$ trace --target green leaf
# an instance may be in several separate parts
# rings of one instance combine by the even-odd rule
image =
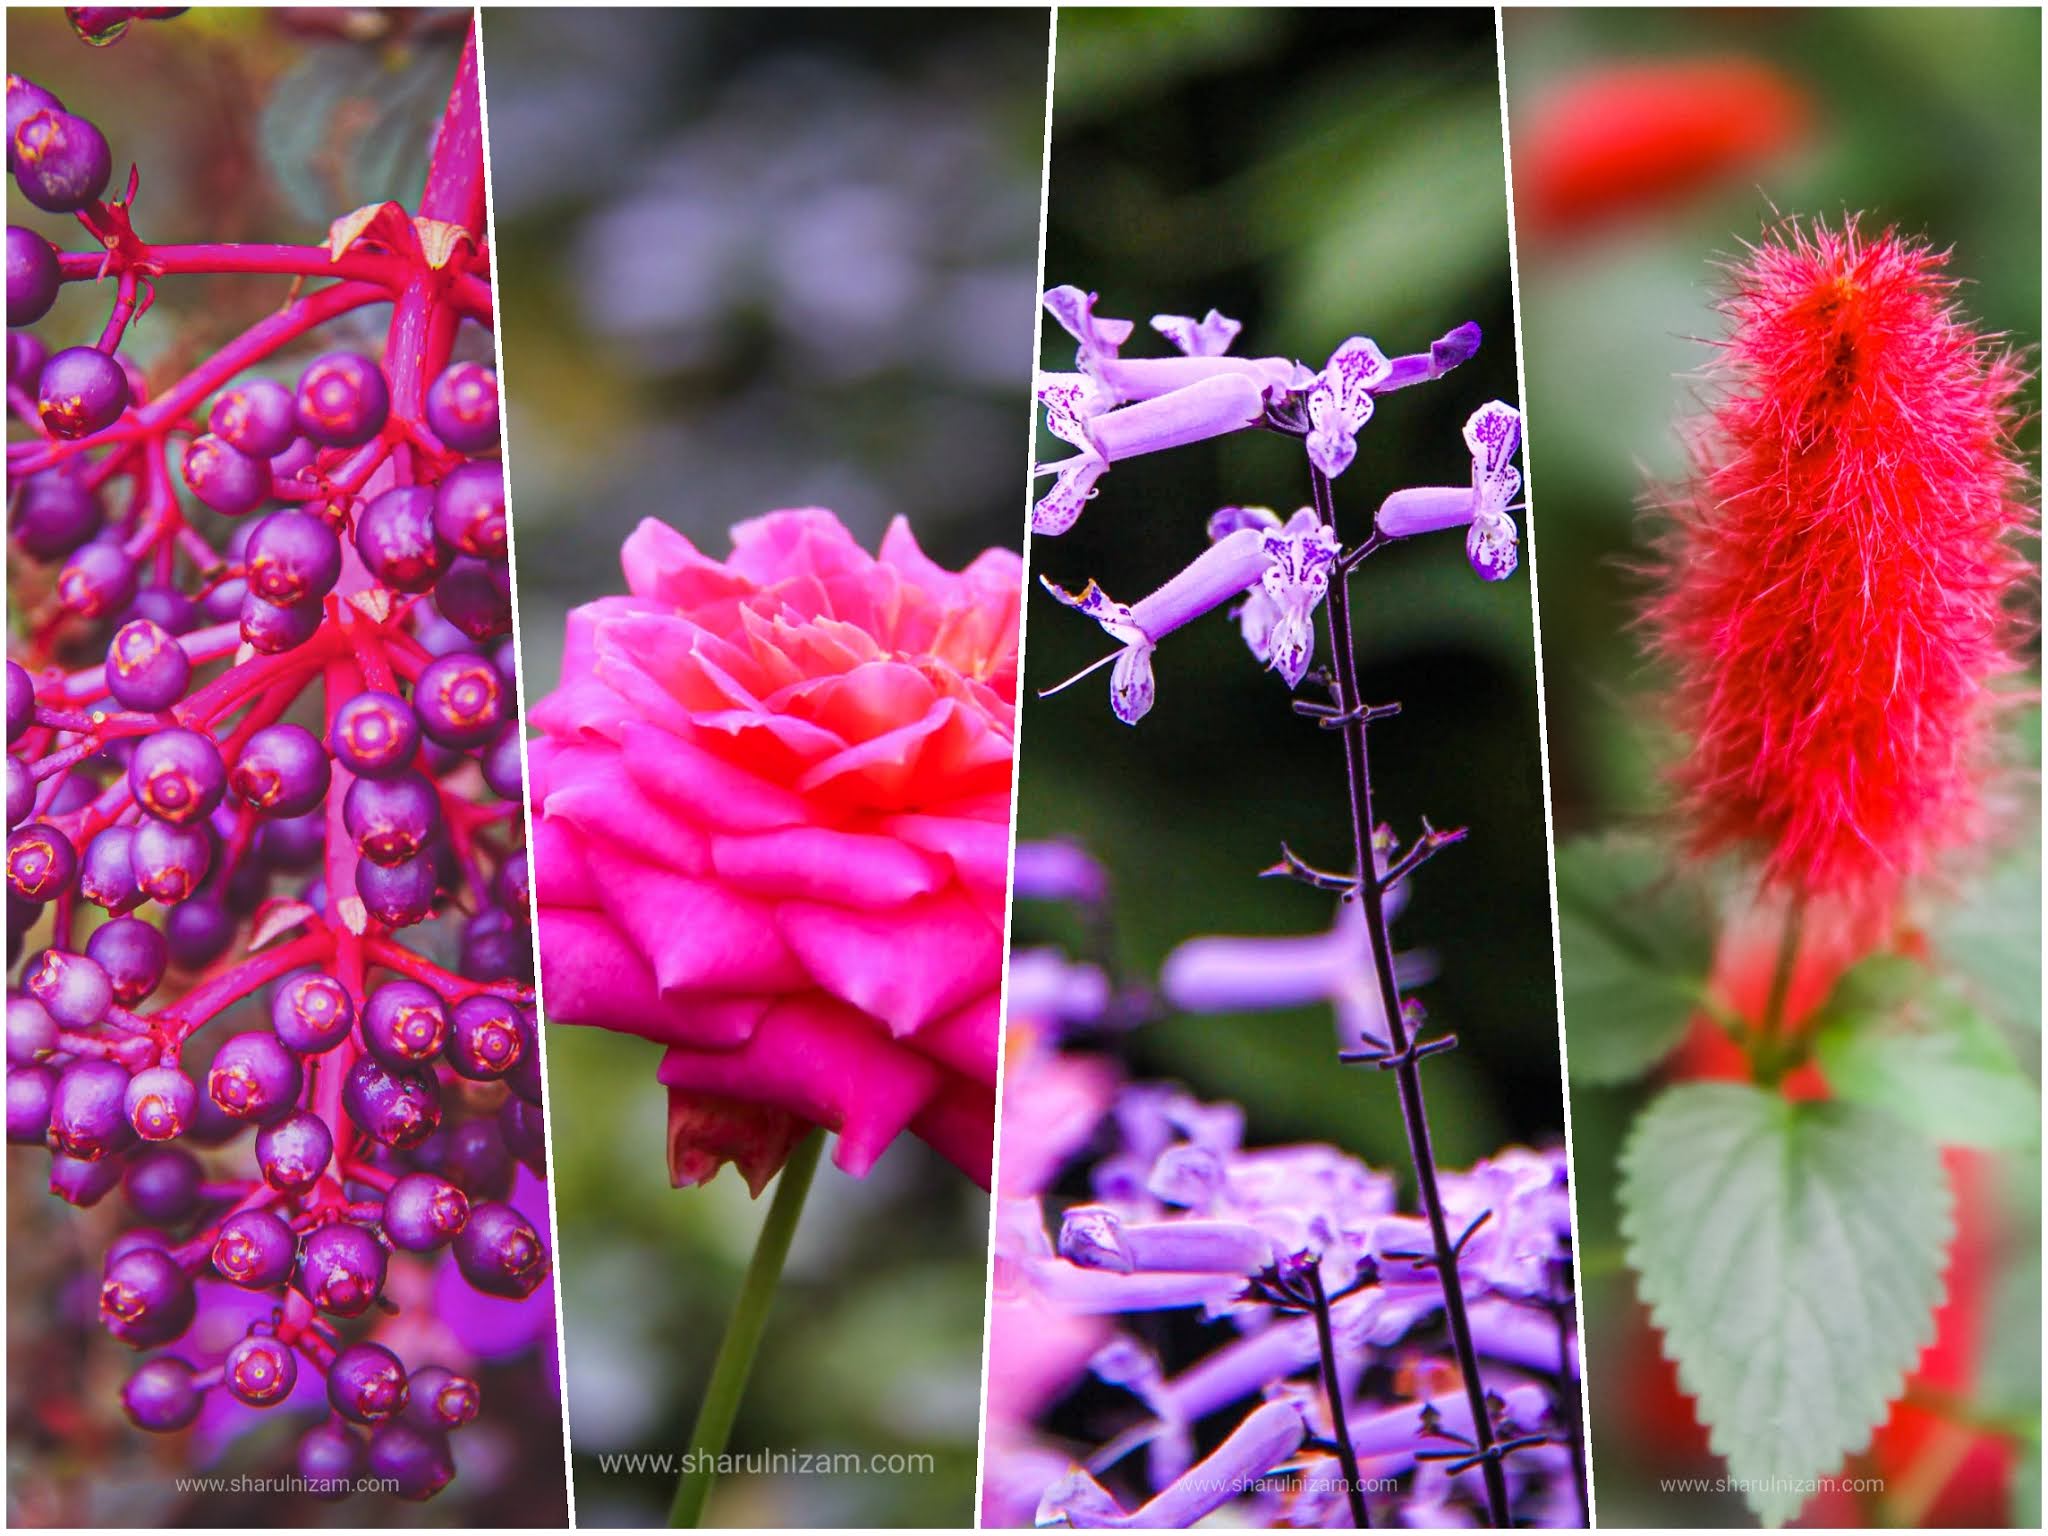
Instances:
[[[1601,1085],[1628,1081],[1647,1071],[1677,1043],[1700,1002],[1713,947],[1710,904],[1698,886],[1671,875],[1669,857],[1652,842],[1626,835],[1568,842],[1557,853],[1557,882],[1568,1057],[1572,1079]]]
[[[1919,963],[1899,956],[1881,956],[1857,966],[1842,979],[1822,1014],[1815,1045],[1820,1064],[1837,1097],[1890,1112],[1939,1143],[1990,1148],[2031,1148],[2039,1143],[2041,1119],[2040,1093],[1998,1028],[1954,987]]]
[[[1952,1213],[1935,1147],[1881,1113],[1845,1103],[1793,1103],[1744,1083],[1693,1083],[1663,1093],[1639,1118],[1621,1154],[1622,1226],[1642,1297],[1731,1477],[1747,1483],[1746,1497],[1764,1522],[1780,1525],[1805,1502],[1804,1482],[1836,1473],[1846,1455],[1864,1449],[1932,1333]]]
[[[1929,925],[1930,937],[1944,965],[1956,969],[1993,1016],[2009,1027],[2037,1033],[2042,1022],[2041,949],[2042,876],[2038,828],[2030,825],[2014,837],[2020,853],[1992,868],[1937,913]]]

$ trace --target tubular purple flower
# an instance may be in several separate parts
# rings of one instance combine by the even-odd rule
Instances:
[[[1055,948],[1039,948],[1011,954],[1006,1007],[1012,1018],[1049,1020],[1058,1023],[1089,1023],[1101,1018],[1111,1001],[1111,985],[1099,966],[1070,962]]]
[[[1273,1263],[1273,1244],[1257,1227],[1241,1221],[1180,1219],[1151,1222],[1126,1222],[1114,1210],[1101,1206],[1075,1206],[1065,1211],[1057,1246],[1061,1255],[1081,1267],[1122,1272],[1162,1272],[1224,1274],[1249,1277]]]
[[[1374,394],[1384,394],[1413,385],[1433,381],[1474,356],[1482,342],[1481,327],[1475,322],[1466,322],[1441,337],[1424,353],[1402,355],[1391,360],[1387,375],[1373,387]]]
[[[1265,391],[1255,377],[1237,369],[1214,371],[1219,360],[1190,359],[1177,361],[1204,369],[1205,376],[1132,404],[1094,416],[1086,422],[1102,457],[1111,463],[1152,452],[1171,449],[1257,425],[1265,413]]]
[[[1091,903],[1102,901],[1108,893],[1108,876],[1099,862],[1077,844],[1063,840],[1020,840],[1016,843],[1013,868],[1013,891],[1018,899]]]
[[[1250,358],[1205,355],[1120,359],[1100,361],[1090,376],[1121,404],[1151,401],[1224,377],[1243,381],[1259,391],[1261,415],[1266,404],[1308,384],[1314,376],[1292,360],[1280,357]]]
[[[1043,297],[1044,307],[1077,342],[1077,366],[1086,372],[1099,360],[1116,358],[1118,351],[1134,331],[1133,321],[1097,318],[1093,310],[1100,296],[1070,285],[1062,285],[1048,290]]]
[[[1470,487],[1418,487],[1395,491],[1384,500],[1376,519],[1376,531],[1384,537],[1403,538],[1460,526],[1468,527],[1467,558],[1481,578],[1497,581],[1512,575],[1518,564],[1518,534],[1508,510],[1521,487],[1521,474],[1512,462],[1520,446],[1521,413],[1497,399],[1480,407],[1467,421],[1463,433],[1473,465]]]
[[[1036,1513],[1039,1526],[1058,1523],[1078,1528],[1185,1528],[1238,1498],[1297,1454],[1307,1437],[1307,1425],[1300,1408],[1292,1402],[1276,1401],[1255,1409],[1217,1449],[1135,1511],[1127,1513],[1090,1474],[1077,1469],[1047,1490]]]

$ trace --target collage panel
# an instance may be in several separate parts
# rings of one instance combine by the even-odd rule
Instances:
[[[564,1335],[578,1519],[604,1525],[961,1526],[972,1524],[1011,791],[1048,11],[927,13],[911,35],[879,12],[574,11],[489,12],[485,22],[535,828],[535,882],[563,1243]]]
[[[1531,422],[1539,444],[1544,653],[1593,1452],[1600,1520],[1616,1525],[2029,1526],[2039,1525],[2041,894],[2037,478],[2041,293],[2041,19],[2038,10],[1803,10],[1794,12],[1510,10],[1504,24]]]
[[[33,1526],[567,1524],[540,1065],[533,996],[477,53],[469,11],[43,10],[8,13],[8,203],[8,1524]]]
[[[1530,574],[1521,564],[1520,402],[1494,17],[1485,11],[1062,10],[1056,52],[1031,569],[981,1516],[987,1527],[1586,1523],[1573,1274]]]

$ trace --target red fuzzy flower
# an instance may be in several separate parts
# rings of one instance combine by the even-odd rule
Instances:
[[[1944,254],[1890,230],[1866,240],[1852,219],[1843,230],[1789,224],[1768,234],[1735,269],[1722,367],[1726,393],[1694,435],[1695,471],[1668,506],[1675,523],[1662,548],[1661,590],[1647,610],[1654,649],[1677,670],[1676,719],[1694,745],[1678,772],[1700,853],[1738,846],[1761,855],[1766,883],[1794,893],[1882,899],[1941,853],[1982,833],[1979,788],[1992,754],[1997,681],[2017,668],[2015,596],[2030,572],[2015,537],[2033,522],[2012,437],[2021,370],[2010,354],[1983,338],[1955,308]]]

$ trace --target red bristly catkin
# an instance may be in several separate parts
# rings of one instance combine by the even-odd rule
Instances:
[[[1759,855],[1766,884],[1795,895],[1883,901],[1944,852],[1983,833],[1982,784],[1994,758],[1994,727],[2023,627],[2015,606],[2032,572],[2017,543],[2033,522],[2028,477],[2013,443],[2022,367],[1957,310],[1946,254],[1891,230],[1866,239],[1852,217],[1841,229],[1789,222],[1769,232],[1734,268],[1720,370],[1726,391],[1693,433],[1694,471],[1665,506],[1673,522],[1660,547],[1659,590],[1646,611],[1652,649],[1676,670],[1675,717],[1693,749],[1675,771],[1700,855],[1738,847]]]

